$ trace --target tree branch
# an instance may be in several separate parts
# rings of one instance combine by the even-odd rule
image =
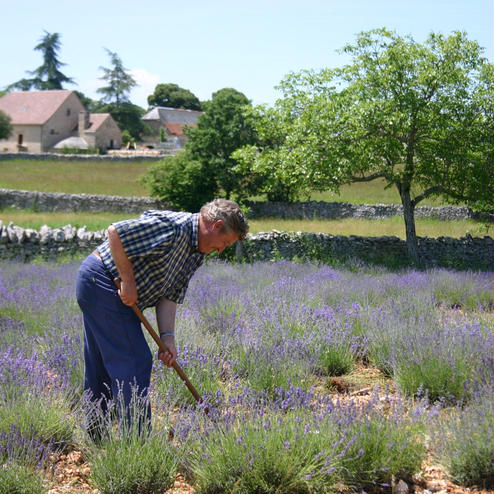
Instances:
[[[358,177],[354,176],[351,176],[350,179],[355,182],[368,182],[378,178],[383,178],[386,176],[382,173],[375,173],[375,174],[367,176]]]

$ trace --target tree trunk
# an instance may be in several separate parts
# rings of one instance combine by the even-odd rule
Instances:
[[[405,222],[407,251],[409,258],[413,265],[418,267],[420,263],[415,225],[414,212],[415,207],[412,202],[410,196],[410,187],[399,187],[400,196],[402,201],[404,218]]]

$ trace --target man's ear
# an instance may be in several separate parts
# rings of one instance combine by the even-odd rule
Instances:
[[[213,225],[213,231],[217,231],[218,232],[222,230],[224,223],[224,221],[220,219],[221,220],[217,220]]]

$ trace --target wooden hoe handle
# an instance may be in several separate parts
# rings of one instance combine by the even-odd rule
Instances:
[[[158,335],[152,327],[142,312],[135,303],[131,307],[134,312],[138,317],[151,336],[158,346],[163,353],[169,350],[164,343],[163,343]],[[202,398],[185,374],[179,365],[176,361],[171,365],[182,380],[197,402],[200,403],[202,402]],[[120,279],[115,278],[114,283],[120,291],[121,286]]]

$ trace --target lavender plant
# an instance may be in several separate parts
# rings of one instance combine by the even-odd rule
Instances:
[[[4,494],[43,494],[47,492],[47,488],[44,483],[40,475],[27,467],[10,462],[0,466],[0,491]]]
[[[476,486],[486,489],[492,489],[494,485],[494,437],[492,433],[494,429],[494,410],[493,391],[491,385],[476,396],[476,400],[466,408],[454,408],[446,414],[437,417],[432,429],[433,448],[440,461],[447,467],[451,480],[461,485],[468,486]]]

